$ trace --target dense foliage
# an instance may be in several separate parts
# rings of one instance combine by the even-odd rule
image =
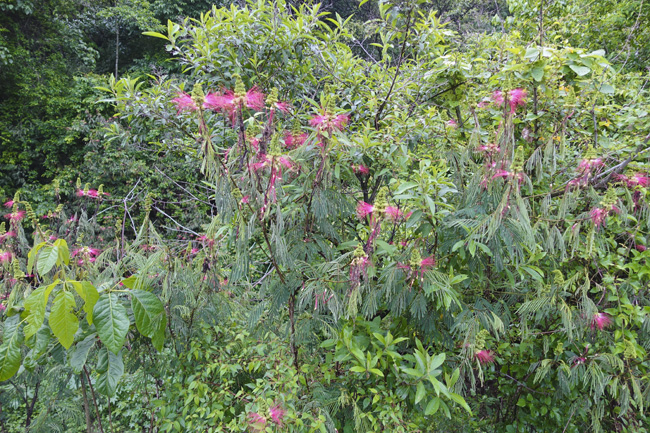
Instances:
[[[39,39],[25,32],[0,48],[5,63],[24,58],[6,77],[3,144],[7,214],[0,228],[2,343],[0,347],[0,431],[413,432],[444,431],[473,432],[646,432],[648,427],[650,303],[648,287],[648,77],[644,70],[648,13],[642,1],[550,3],[541,0],[455,3],[398,0],[324,5],[261,1],[209,9],[200,2],[152,2],[142,0],[96,3],[86,14],[71,10],[80,33],[70,39],[95,53],[86,64],[53,50],[49,73],[24,102],[19,100],[42,59],[30,57],[24,46]],[[35,15],[38,32],[62,32],[62,14],[50,22],[25,2],[4,2],[5,27],[21,24],[20,14]],[[111,35],[94,50],[84,43],[91,34]],[[145,52],[153,67],[129,57]],[[52,0],[41,4],[59,10],[68,3]],[[177,18],[195,9],[207,9],[193,18]],[[174,15],[163,27],[157,18]]]

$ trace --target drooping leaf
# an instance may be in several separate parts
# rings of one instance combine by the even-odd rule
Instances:
[[[37,270],[40,275],[44,275],[52,269],[58,260],[59,248],[55,246],[46,246],[42,248],[38,257],[37,266]]]
[[[99,375],[96,382],[96,389],[102,394],[110,397],[114,395],[119,380],[122,376],[124,372],[124,366],[122,356],[122,352],[115,354],[106,347],[103,347],[98,353],[98,360],[97,371]]]
[[[68,350],[74,341],[74,335],[78,329],[79,323],[77,318],[73,311],[76,304],[73,293],[63,290],[58,294],[53,303],[49,319],[50,326],[54,334],[65,349]]]
[[[78,374],[82,371],[84,365],[85,365],[88,354],[90,350],[95,343],[96,339],[96,334],[94,333],[89,335],[81,341],[77,343],[71,352],[69,356],[69,361],[70,365],[75,373]]]
[[[86,281],[72,281],[71,283],[80,297],[84,300],[84,304],[83,309],[87,314],[86,318],[89,324],[93,325],[93,310],[96,303],[99,298],[99,294],[97,290],[90,282]]]
[[[19,315],[14,315],[6,320],[4,324],[3,337],[3,342],[0,346],[0,381],[4,381],[10,379],[19,369],[21,362],[21,347],[24,337],[20,327],[21,323]]]
[[[140,333],[148,337],[152,336],[156,330],[154,326],[157,317],[165,314],[162,302],[152,293],[140,290],[134,290],[131,292],[132,298],[132,307],[135,318],[136,326]]]
[[[93,308],[93,320],[99,336],[103,344],[112,352],[117,354],[121,348],[125,340],[130,324],[125,307],[119,301],[118,296],[114,293],[103,293]]]

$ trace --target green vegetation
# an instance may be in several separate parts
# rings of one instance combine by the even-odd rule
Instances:
[[[642,0],[602,2],[525,0],[462,2],[403,0],[333,2],[330,6],[281,0],[215,5],[200,1],[0,1],[0,134],[2,158],[0,188],[8,203],[0,228],[0,433],[53,431],[70,432],[647,432],[650,397],[649,190],[648,8]]]

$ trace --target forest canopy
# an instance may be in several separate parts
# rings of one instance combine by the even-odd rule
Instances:
[[[548,432],[644,432],[648,431],[650,320],[648,207],[650,128],[648,112],[649,8],[643,0],[584,1],[512,0],[503,1],[333,0],[328,2],[160,0],[0,0],[0,190],[5,207],[0,224],[0,433],[29,432]]]

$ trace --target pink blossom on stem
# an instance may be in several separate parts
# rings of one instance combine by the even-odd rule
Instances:
[[[267,421],[266,418],[257,413],[248,413],[248,420],[249,426],[253,432],[261,432],[265,430]]]
[[[452,118],[446,122],[447,127],[454,129],[458,128],[458,122],[454,119]]]
[[[0,263],[7,263],[11,261],[13,256],[12,257],[12,253],[8,251],[3,251],[1,252],[0,253]]]
[[[650,178],[646,175],[642,173],[636,173],[630,177],[623,175],[619,175],[617,179],[626,184],[628,188],[633,188],[637,186],[646,187],[650,184]]]
[[[610,316],[605,313],[597,313],[592,317],[591,326],[592,329],[597,328],[601,330],[608,326],[612,323]]]
[[[595,208],[590,211],[590,217],[592,221],[596,227],[600,227],[604,222],[606,218],[610,211],[604,208]]]
[[[290,149],[294,149],[298,147],[302,146],[307,139],[309,134],[303,133],[295,135],[289,131],[285,136],[284,142],[286,147]]]
[[[517,107],[526,105],[526,101],[527,93],[525,89],[517,88],[510,91],[509,94],[511,109],[513,112]]]
[[[578,166],[578,170],[581,172],[586,173],[599,169],[604,166],[604,162],[603,162],[602,158],[586,158],[582,159]]]
[[[394,220],[392,221],[404,220],[408,219],[412,213],[413,212],[409,212],[405,214],[399,209],[399,208],[391,206],[387,206],[385,210],[385,212],[389,219]]]
[[[176,105],[178,112],[185,110],[194,111],[197,109],[196,104],[190,95],[184,92],[179,92],[178,96],[171,101]],[[207,102],[207,97],[206,100]]]
[[[374,211],[374,206],[363,201],[360,201],[357,206],[356,208],[356,212],[359,219],[363,219]]]
[[[269,410],[270,415],[273,422],[280,426],[282,425],[282,421],[284,417],[285,413],[285,410],[279,405],[281,404],[277,404],[272,407]]]
[[[14,200],[10,200],[4,203],[4,205],[5,207],[10,208],[15,204]]]
[[[494,362],[495,360],[493,352],[489,350],[480,350],[475,353],[475,359],[476,359],[482,364],[489,364]]]
[[[283,102],[282,101],[275,103],[272,108],[276,109],[282,112],[283,113],[289,113],[290,107],[291,109],[291,104],[287,102]]]
[[[9,231],[5,233],[0,235],[0,243],[4,242],[5,241],[9,238],[16,237],[16,233],[12,231]]]
[[[322,131],[327,131],[342,130],[349,121],[349,116],[345,114],[336,115],[332,113],[328,113],[325,108],[321,108],[321,113],[313,117],[309,122],[310,125]]]
[[[4,215],[5,218],[8,219],[13,222],[17,222],[21,221],[24,217],[25,215],[25,211],[19,210],[14,211],[14,212]]]
[[[637,244],[636,246],[635,244],[635,249],[640,252],[643,252],[647,250],[647,247],[643,245]]]
[[[354,173],[367,175],[370,173],[369,168],[361,164],[357,165],[352,164],[354,165],[351,166]]]

